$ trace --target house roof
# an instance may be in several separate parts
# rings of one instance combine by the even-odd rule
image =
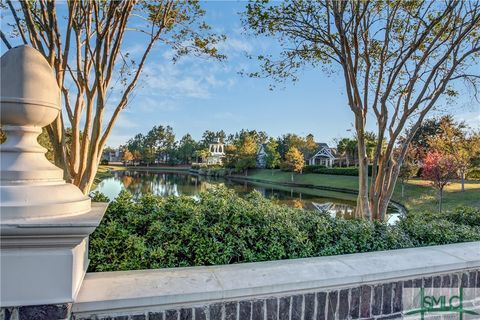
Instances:
[[[336,158],[335,153],[336,153],[336,149],[330,148],[327,143],[317,143],[317,150],[313,155],[309,157],[309,159],[314,158],[318,156],[321,156],[335,159]]]

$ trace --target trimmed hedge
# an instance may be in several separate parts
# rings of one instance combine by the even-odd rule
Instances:
[[[372,222],[364,220],[354,220],[334,219],[325,214],[278,205],[254,192],[245,197],[238,196],[234,191],[219,187],[202,193],[196,198],[186,196],[162,198],[146,195],[136,202],[128,192],[123,192],[109,206],[103,221],[90,238],[90,271],[126,270],[223,264],[309,257],[395,249],[417,246],[480,240],[480,213],[478,209],[461,208],[453,212],[440,215],[431,213],[410,215],[400,221],[397,225],[391,226],[383,222]],[[96,194],[93,200],[106,200],[101,194]]]
[[[359,171],[357,167],[338,167],[328,168],[324,166],[318,165],[313,165],[311,166],[306,166],[304,170],[305,173],[310,173],[325,174],[336,175],[357,176],[359,175]],[[370,177],[372,170],[372,165],[368,165],[368,174]]]

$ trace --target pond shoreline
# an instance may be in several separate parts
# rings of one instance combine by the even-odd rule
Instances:
[[[291,182],[275,182],[267,180],[247,177],[243,176],[235,175],[228,175],[223,178],[228,179],[255,182],[288,187],[301,188],[320,190],[330,191],[349,194],[357,195],[359,191],[351,189],[324,186],[320,186],[311,184],[306,184]],[[407,208],[402,204],[394,200],[390,200],[390,204],[398,210],[401,215],[409,214]],[[190,172],[195,174],[195,172],[190,171]]]
[[[279,182],[239,175],[225,175],[216,177],[216,178],[220,178],[241,181],[247,181],[280,186],[298,188],[303,188],[315,190],[320,190],[336,192],[347,194],[357,195],[358,191],[353,189],[333,187],[291,182]],[[199,170],[193,169],[186,167],[124,167],[118,171],[128,170],[160,172],[164,171],[167,172],[185,174],[185,173],[192,174],[199,176],[209,176],[207,175],[202,175]],[[390,205],[396,209],[401,215],[408,215],[408,209],[401,203],[395,200],[390,200]]]

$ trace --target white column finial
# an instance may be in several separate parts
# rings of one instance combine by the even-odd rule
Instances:
[[[86,196],[75,186],[67,183],[63,180],[63,171],[52,164],[45,157],[46,150],[38,144],[37,138],[44,126],[48,125],[56,119],[60,111],[60,91],[51,68],[43,56],[36,50],[27,46],[21,46],[10,50],[0,58],[1,64],[0,119],[1,125],[7,136],[6,142],[0,146],[0,194],[1,202],[0,207],[2,220],[21,219],[31,219],[87,213],[91,208],[90,199]]]
[[[87,250],[87,238],[99,223],[106,208],[106,204],[91,204],[90,198],[82,193],[79,188],[63,181],[63,171],[48,161],[45,157],[46,150],[38,144],[37,139],[43,127],[53,122],[61,110],[59,89],[51,67],[38,51],[28,46],[20,46],[7,51],[0,59],[1,78],[0,99],[0,123],[7,136],[6,141],[0,147],[0,271],[1,279],[0,306],[24,306],[41,304],[70,303],[76,295],[88,265]]]

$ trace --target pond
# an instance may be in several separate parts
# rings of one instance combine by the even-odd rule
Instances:
[[[184,195],[193,196],[213,186],[222,185],[233,190],[242,196],[254,190],[258,191],[265,197],[275,202],[297,208],[326,211],[333,217],[353,218],[355,208],[356,196],[351,194],[304,188],[294,188],[270,184],[265,184],[241,180],[208,177],[200,176],[186,172],[127,171],[114,171],[113,176],[102,180],[93,191],[100,191],[112,200],[125,188],[136,197],[149,193],[163,197]],[[398,221],[399,214],[398,209],[391,207],[387,217],[389,224]]]

